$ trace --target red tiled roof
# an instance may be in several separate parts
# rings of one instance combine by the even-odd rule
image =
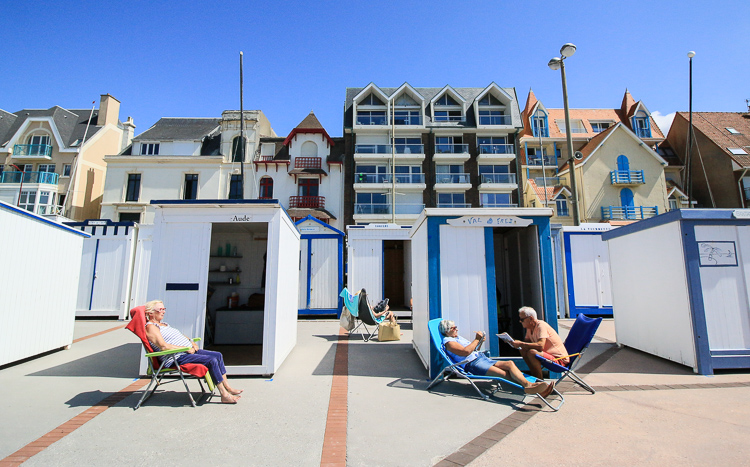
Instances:
[[[717,146],[723,150],[732,160],[742,167],[750,168],[750,154],[743,155],[732,154],[727,148],[741,148],[750,153],[750,117],[750,113],[724,112],[693,112],[693,126],[695,130],[700,132],[713,142]],[[686,112],[678,112],[678,115],[688,121],[690,115]],[[734,128],[740,134],[730,134],[726,127]]]
[[[545,190],[544,186],[538,186],[534,179],[529,179],[528,182],[530,186],[534,191],[538,199],[545,201],[551,201],[562,191],[564,187],[560,186],[548,186],[546,189],[546,200],[545,197]]]

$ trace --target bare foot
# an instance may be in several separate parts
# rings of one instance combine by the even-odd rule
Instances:
[[[231,388],[227,388],[228,392],[229,392],[233,395],[239,395],[244,391],[242,390],[238,390]]]
[[[549,396],[552,392],[554,389],[555,385],[554,381],[549,383],[547,389],[540,393],[541,396],[545,398]]]
[[[537,394],[546,391],[548,387],[547,383],[540,382],[542,383],[536,383],[532,384],[526,388],[524,390],[526,394]]]
[[[225,404],[236,404],[240,398],[240,396],[236,396],[231,395],[224,397],[223,395],[221,398],[221,402]]]

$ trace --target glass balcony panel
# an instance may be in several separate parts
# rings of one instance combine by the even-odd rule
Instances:
[[[490,174],[480,174],[481,183],[516,184],[516,174],[512,173],[492,173]]]
[[[534,155],[528,155],[527,158],[527,165],[532,166],[542,166],[542,158],[545,167],[550,166],[556,166],[556,162],[553,156],[546,155],[542,157]]]
[[[483,205],[483,207],[490,208],[505,208],[518,207],[518,203],[487,203]]]
[[[535,177],[534,180],[537,185],[537,186],[542,187],[546,184],[548,187],[553,186],[559,186],[561,182],[560,181],[560,177]]]
[[[424,154],[424,144],[395,144],[395,150],[397,154]]]
[[[364,154],[391,154],[391,146],[384,144],[355,144],[355,153]]]
[[[470,208],[471,206],[470,204],[462,203],[438,203],[437,207],[440,208]]]
[[[37,157],[50,157],[52,152],[52,146],[48,144],[14,144],[13,155],[15,157],[22,157],[26,156]]]
[[[436,173],[436,183],[450,184],[451,183],[461,183],[465,184],[470,183],[470,178],[469,174],[463,173]]]
[[[373,203],[369,204],[355,204],[355,214],[370,214],[374,215],[391,214],[391,205],[387,203]],[[421,213],[424,208],[424,204],[397,203],[395,206],[395,213],[398,214],[417,215]]]
[[[396,184],[421,184],[425,183],[424,178],[424,174],[418,173],[420,174],[415,173],[411,174],[396,174]]]
[[[395,207],[397,215],[398,214],[417,215],[421,213],[424,208],[424,204],[408,203],[397,203]]]
[[[396,111],[393,117],[393,125],[422,125],[422,118],[419,112],[402,112]]]
[[[479,154],[515,154],[514,144],[479,144]]]
[[[482,115],[480,111],[479,122],[480,125],[511,125],[511,115]]]
[[[0,178],[0,183],[21,183],[21,181],[26,184],[42,183],[45,184],[58,184],[59,174],[51,172],[21,172],[13,171],[11,172],[3,172]]]
[[[468,144],[437,144],[435,148],[435,154],[465,154],[469,152]]]
[[[381,174],[361,173],[357,173],[355,176],[355,183],[391,183],[391,174],[387,174],[379,173]]]

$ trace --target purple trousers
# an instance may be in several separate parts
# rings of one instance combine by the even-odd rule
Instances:
[[[202,364],[206,366],[215,385],[223,381],[226,370],[224,363],[222,353],[213,351],[200,349],[197,352],[192,354],[186,353],[181,354],[178,360],[178,364],[195,363]]]

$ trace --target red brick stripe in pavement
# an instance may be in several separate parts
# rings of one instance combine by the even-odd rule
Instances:
[[[104,334],[117,330],[125,328],[126,325],[121,325],[116,327],[99,332],[89,335],[73,340],[73,343],[75,343],[91,338]]]
[[[332,384],[320,466],[322,467],[346,467],[346,461],[348,385],[348,332],[340,327],[335,355]]]

